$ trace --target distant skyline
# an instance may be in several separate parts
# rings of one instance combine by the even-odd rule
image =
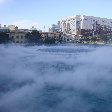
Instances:
[[[68,16],[79,15],[83,15],[99,17],[112,19],[112,15],[111,8],[112,0],[105,0],[107,1],[99,0],[0,0],[0,24],[4,25],[4,24],[8,25],[9,24],[14,24],[18,26],[20,28],[31,28],[29,27],[34,26],[38,29],[42,29],[43,31],[44,25],[46,26],[46,30],[53,24],[55,24],[60,20]]]

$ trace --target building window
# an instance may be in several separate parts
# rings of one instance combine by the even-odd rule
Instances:
[[[19,41],[16,41],[16,43],[19,43]]]
[[[23,39],[23,36],[21,36],[21,39]]]
[[[89,33],[92,33],[90,30]]]
[[[14,36],[12,36],[12,39],[14,39]]]
[[[19,36],[16,36],[17,39],[19,39]]]

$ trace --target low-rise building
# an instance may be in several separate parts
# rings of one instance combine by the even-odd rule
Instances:
[[[17,31],[18,32],[11,32],[10,35],[11,38],[14,43],[25,43],[26,42],[26,38],[25,37],[26,33],[25,32],[21,32]]]
[[[29,32],[36,31],[38,30],[33,26],[29,29]]]
[[[22,32],[11,32],[10,35],[11,38],[14,43],[25,43],[26,42],[26,38],[25,37],[26,33]]]
[[[26,41],[26,40],[25,36],[27,32],[22,31],[17,28],[19,27],[15,27],[15,30],[11,32],[10,33],[10,37],[12,41],[12,42],[17,43],[25,43]]]
[[[0,32],[10,33],[8,32],[10,32],[9,28],[5,25],[2,27],[0,24]]]
[[[53,38],[57,41],[59,41],[60,37],[60,33],[52,32],[40,32],[40,35],[43,41],[44,40],[47,38]]]
[[[8,27],[10,31],[14,31],[16,27],[15,25],[8,25]]]

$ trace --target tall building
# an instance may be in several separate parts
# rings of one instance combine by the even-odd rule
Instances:
[[[66,18],[61,21],[60,22],[60,28],[62,32],[69,34],[79,35],[83,35],[88,36],[93,34],[93,30],[95,33],[95,34],[99,34],[104,33],[102,34],[111,33],[112,29],[112,19],[103,18],[90,16],[81,15],[78,15],[69,17]]]
[[[60,22],[59,20],[57,24],[52,24],[52,28],[48,30],[50,31],[48,32],[60,32]]]

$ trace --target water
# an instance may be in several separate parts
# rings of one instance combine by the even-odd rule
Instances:
[[[5,46],[1,45],[0,48],[0,112],[112,112],[112,47],[106,46],[101,47],[97,46],[70,45],[50,46],[35,46],[31,47],[15,46]]]

